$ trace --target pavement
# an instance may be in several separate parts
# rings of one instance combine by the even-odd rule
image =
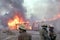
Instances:
[[[12,34],[3,33],[1,30],[0,33],[0,40],[17,40],[18,34],[20,34],[16,31],[12,32],[14,33]],[[40,40],[40,36],[38,31],[26,31],[32,35],[32,40]],[[57,34],[57,40],[60,40],[60,34]]]

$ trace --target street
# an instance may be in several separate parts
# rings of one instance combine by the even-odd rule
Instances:
[[[18,34],[17,30],[16,32],[13,33],[15,34],[9,35],[8,35],[5,33],[0,32],[0,40],[17,40]],[[26,31],[32,35],[32,40],[40,40],[40,36],[38,31]],[[60,34],[57,34],[57,40],[60,40]]]

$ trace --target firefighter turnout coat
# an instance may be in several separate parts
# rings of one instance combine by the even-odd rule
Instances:
[[[18,40],[31,40],[31,38],[32,40],[31,35],[26,32],[23,32],[25,33],[21,33],[18,37]]]

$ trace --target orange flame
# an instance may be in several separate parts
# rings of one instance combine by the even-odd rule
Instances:
[[[15,15],[13,19],[8,20],[8,25],[11,30],[13,29],[17,29],[20,24],[24,23],[24,21],[22,17],[19,18],[18,15]]]
[[[60,14],[55,15],[54,17],[46,19],[42,19],[45,21],[53,21],[59,19],[60,19]]]
[[[18,16],[19,15],[16,15],[12,18],[14,19],[9,19],[8,22],[8,28],[11,30],[17,30],[21,24],[27,23],[25,25],[25,27],[26,29],[31,30],[32,28],[29,24],[31,23],[28,21],[25,22],[23,18]]]
[[[47,19],[50,21],[56,20],[60,18],[60,14],[55,15],[53,18]]]

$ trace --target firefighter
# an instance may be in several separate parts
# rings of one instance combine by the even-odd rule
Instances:
[[[56,36],[57,36],[55,32],[54,31],[54,27],[53,26],[49,26],[49,35],[51,40],[56,40]]]
[[[25,28],[24,25],[22,25],[19,27],[19,31],[20,35],[18,36],[18,40],[31,40],[31,35],[27,33]]]
[[[40,26],[43,28],[40,30],[40,39],[43,40],[50,40],[48,35],[47,26],[48,25],[44,25]]]

